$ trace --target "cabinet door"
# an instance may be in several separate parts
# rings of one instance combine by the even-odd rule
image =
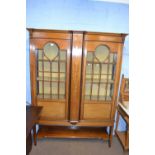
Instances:
[[[70,48],[71,44],[69,39],[40,39],[36,38],[38,39],[31,39],[31,44],[30,48],[31,54],[31,78],[32,84],[31,82],[32,92],[32,97],[33,104],[37,104],[39,106],[43,106],[43,109],[41,113],[41,120],[67,120],[68,118],[68,108],[69,88],[70,56]],[[53,36],[53,38],[58,36]]]
[[[116,80],[116,71],[117,57],[117,53],[118,45],[115,43],[111,43],[99,41],[85,41],[84,53],[83,62],[83,66],[82,89],[81,111],[81,120],[106,120],[110,119],[111,115],[112,106],[114,102],[114,90],[116,94],[116,86],[115,88]]]

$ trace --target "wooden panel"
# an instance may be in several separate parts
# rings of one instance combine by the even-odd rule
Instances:
[[[124,37],[123,39],[120,34],[119,36],[105,35],[100,34],[96,35],[98,34],[94,35],[89,34],[85,36],[85,40],[90,41],[99,41],[114,42],[120,42],[120,43],[124,41]]]
[[[114,94],[113,92],[114,96],[113,94],[114,98],[113,97],[114,101],[112,104],[111,111],[111,118],[114,118],[115,113],[116,109],[117,100],[118,94],[118,90],[120,78],[121,69],[122,61],[122,56],[123,44],[118,44],[118,48],[117,61],[116,68],[115,79],[114,86],[115,84],[114,90]]]
[[[69,120],[52,120],[49,118],[44,118],[46,119],[43,118],[39,120],[38,121],[37,123],[41,125],[45,125],[56,126],[70,126],[71,124],[67,121]]]
[[[102,104],[104,103],[100,104],[88,104],[84,103],[84,119],[108,119],[110,118],[110,114],[111,104]]]
[[[55,119],[53,120],[65,119],[65,101],[64,103],[62,102],[52,102],[38,101],[37,104],[39,106],[43,106],[43,107],[42,111],[40,115],[40,119],[48,119],[52,120]]]
[[[33,38],[51,38],[66,39],[70,39],[71,37],[70,33],[68,32],[70,31],[64,31],[58,30],[60,31],[56,30],[47,30],[33,29],[28,29],[30,33],[30,37]]]
[[[37,90],[36,89],[37,85],[36,80],[36,65],[37,67],[36,60],[36,52],[34,46],[31,41],[30,39],[30,72],[31,86],[31,101],[32,105],[34,105],[35,106],[37,102],[36,101],[36,94]]]
[[[71,122],[75,122],[79,121],[79,108],[80,104],[81,88],[81,71],[82,55],[82,45],[83,35],[79,33],[73,33],[73,42],[72,55],[71,72],[71,88],[70,105],[70,120]]]
[[[115,54],[118,50],[118,43],[105,42],[93,41],[86,41],[86,47],[87,51],[95,51],[96,47],[100,45],[104,45],[109,47],[110,48],[110,52],[115,52]]]
[[[112,126],[114,122],[114,120],[106,120],[102,121],[98,120],[82,120],[75,125],[77,126],[85,126],[90,127],[88,126],[93,127],[99,127],[108,126]]]
[[[46,43],[53,42],[51,43],[56,43],[61,50],[67,50],[70,44],[70,40],[66,40],[56,39],[31,39],[31,43],[34,43],[32,44],[36,47],[34,48],[41,49],[42,49]]]

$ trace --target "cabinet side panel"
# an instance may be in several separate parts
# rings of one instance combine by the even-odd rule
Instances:
[[[111,113],[111,119],[114,119],[115,112],[116,110],[116,106],[118,105],[116,105],[118,97],[118,90],[120,79],[121,68],[122,62],[122,57],[123,43],[119,43],[118,45],[117,58],[117,63],[116,70],[115,81],[114,86],[115,84],[114,95],[114,99],[112,104]]]
[[[31,101],[32,105],[37,105],[36,100],[36,56],[35,47],[33,43],[33,41],[34,40],[30,39],[30,71],[31,85]]]

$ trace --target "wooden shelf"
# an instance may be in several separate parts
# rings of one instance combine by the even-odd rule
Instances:
[[[114,62],[100,62],[96,61],[98,62],[92,61],[87,61],[87,64],[97,64],[110,65],[116,65],[116,63]]]
[[[118,138],[120,142],[123,147],[124,150],[129,150],[129,142],[130,141],[126,140],[127,132],[125,131],[123,132],[119,131],[114,132],[116,133],[116,135]]]
[[[48,60],[44,59],[38,59],[38,61],[43,62],[43,61],[48,62],[65,62],[66,64],[66,60],[53,60],[51,61],[47,59]]]
[[[108,79],[109,80],[105,79],[93,79],[93,80],[90,78],[86,78],[86,83],[104,83],[113,84],[114,82],[114,80]]]
[[[98,95],[100,96],[94,95],[85,95],[85,100],[95,100],[104,101],[108,100],[106,101],[111,101],[112,99],[112,97],[110,96],[106,96],[108,97],[104,96]]]
[[[66,82],[66,81],[65,77],[55,78],[57,77],[50,77],[52,78],[48,77],[44,77],[44,80],[43,77],[37,77],[37,81],[41,81],[52,82]]]
[[[41,98],[48,99],[65,99],[66,98],[65,94],[58,94],[60,95],[56,94],[43,94],[45,95],[41,94],[38,94],[37,97],[39,99],[43,99]]]
[[[72,126],[70,127],[62,127],[58,126],[60,127],[50,126],[41,126],[39,127],[38,136],[36,137],[41,138],[46,138],[44,137],[49,138],[102,138],[104,140],[108,140],[109,138],[108,133],[107,135],[106,128],[104,127],[100,128],[92,127],[93,128],[83,127]]]

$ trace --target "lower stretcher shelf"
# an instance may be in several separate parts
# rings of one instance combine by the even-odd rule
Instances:
[[[93,127],[77,127],[73,126],[69,127],[62,127],[58,126],[60,127],[52,126],[40,126],[39,129],[37,137],[40,138],[46,138],[44,137],[49,138],[102,138],[104,140],[108,140],[109,138],[109,136],[106,130],[106,127],[99,128]]]

